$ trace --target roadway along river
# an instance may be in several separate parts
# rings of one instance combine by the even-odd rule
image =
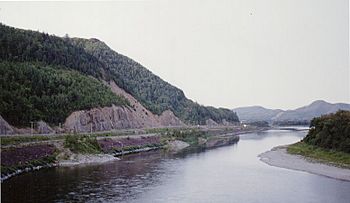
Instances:
[[[122,160],[101,165],[82,166],[69,168],[53,168],[25,174],[10,179],[2,184],[2,202],[65,202],[69,201],[92,202],[185,202],[265,202],[273,203],[288,202],[330,202],[335,203],[350,202],[350,182],[342,181],[312,174],[270,166],[260,161],[257,156],[275,146],[292,143],[301,139],[307,133],[303,131],[272,130],[266,132],[241,135],[241,139],[237,144],[196,153],[190,153],[173,156],[157,151],[126,156]]]

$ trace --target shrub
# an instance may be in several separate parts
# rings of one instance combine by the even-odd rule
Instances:
[[[305,143],[328,149],[336,150],[345,152],[350,153],[350,111],[345,111],[341,110],[333,114],[330,114],[315,118],[311,122],[309,131],[307,135],[303,140]]]
[[[91,135],[68,135],[66,136],[65,137],[65,141],[64,145],[65,147],[70,149],[72,152],[86,154],[94,154],[99,153],[101,152],[101,148],[97,141],[96,137]]]

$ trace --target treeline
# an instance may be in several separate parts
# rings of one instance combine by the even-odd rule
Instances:
[[[84,76],[75,71],[65,70],[45,65],[28,63],[12,62],[0,62],[0,114],[11,124],[18,126],[29,126],[31,121],[43,120],[51,124],[63,123],[68,115],[74,111],[79,110],[87,109],[99,106],[124,105],[128,105],[128,101],[124,98],[116,95],[106,86],[99,81],[91,77]]]
[[[107,81],[112,80],[119,86],[139,100],[143,105],[154,113],[159,114],[165,110],[170,109],[181,119],[186,122],[192,124],[205,124],[205,121],[210,118],[219,123],[224,119],[229,122],[235,122],[239,121],[237,115],[229,109],[219,109],[200,105],[186,98],[183,91],[166,82],[154,74],[138,63],[127,57],[115,52],[102,42],[96,39],[62,38],[42,33],[13,28],[0,24],[0,56],[3,61],[28,62],[39,62],[48,65],[53,65],[54,68],[73,69],[83,74],[92,76],[98,79],[103,79]]]
[[[90,75],[98,78],[102,77],[103,70],[104,66],[94,57],[83,49],[71,44],[69,38],[62,38],[44,33],[14,28],[0,24],[0,56],[1,60],[24,62],[32,61],[37,62],[41,62],[50,65],[58,65],[68,67],[76,70],[82,73]]]
[[[327,149],[337,150],[345,152],[350,153],[350,111],[345,111],[341,110],[335,113],[330,114],[315,118],[311,122],[310,129],[307,135],[303,140],[305,143],[321,147]]]
[[[299,126],[297,125],[304,126],[302,125],[306,126],[310,125],[310,121],[308,120],[282,120],[280,121],[275,121],[274,120],[273,125],[280,126]]]
[[[253,122],[248,122],[247,124],[252,126],[261,127],[270,127],[269,123],[266,121],[251,121]]]

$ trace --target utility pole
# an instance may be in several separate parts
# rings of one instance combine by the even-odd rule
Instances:
[[[92,134],[93,128],[94,116],[92,113],[91,118],[90,131],[90,137]],[[95,129],[96,131],[96,127],[95,125]]]
[[[59,123],[59,127],[57,131],[55,132],[61,134],[62,133],[61,128],[61,123]]]
[[[31,122],[31,137],[33,134],[34,122],[31,121],[30,124]]]

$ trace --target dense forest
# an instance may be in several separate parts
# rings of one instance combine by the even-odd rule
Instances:
[[[139,100],[143,105],[154,113],[159,114],[165,110],[170,109],[181,119],[186,122],[192,124],[205,124],[205,121],[210,118],[217,122],[222,122],[223,119],[230,122],[237,122],[238,118],[236,114],[228,109],[209,107],[200,105],[186,98],[183,91],[166,82],[135,61],[114,51],[102,42],[96,39],[84,39],[54,36],[43,33],[13,28],[0,24],[0,56],[2,61],[21,62],[33,62],[51,66],[55,69],[74,70],[82,74],[92,76],[99,80],[114,80],[116,84]],[[6,81],[5,77],[2,81]]]
[[[101,79],[104,66],[94,57],[86,52],[81,48],[76,47],[70,43],[69,38],[62,38],[38,32],[18,29],[0,24],[0,56],[1,60],[16,61],[23,62],[28,61],[41,62],[52,65],[58,65],[71,68],[83,73],[93,76]]]
[[[9,122],[17,126],[29,126],[31,121],[43,120],[53,124],[63,123],[66,117],[73,111],[78,110],[87,109],[98,106],[109,106],[113,104],[118,105],[128,105],[128,101],[124,98],[117,96],[106,86],[99,81],[91,77],[84,76],[75,71],[65,70],[43,65],[24,62],[0,62],[0,114]]]
[[[306,143],[328,149],[336,150],[345,152],[350,153],[350,111],[345,111],[341,110],[335,113],[330,114],[315,118],[311,122],[310,129],[307,135],[303,140]]]

